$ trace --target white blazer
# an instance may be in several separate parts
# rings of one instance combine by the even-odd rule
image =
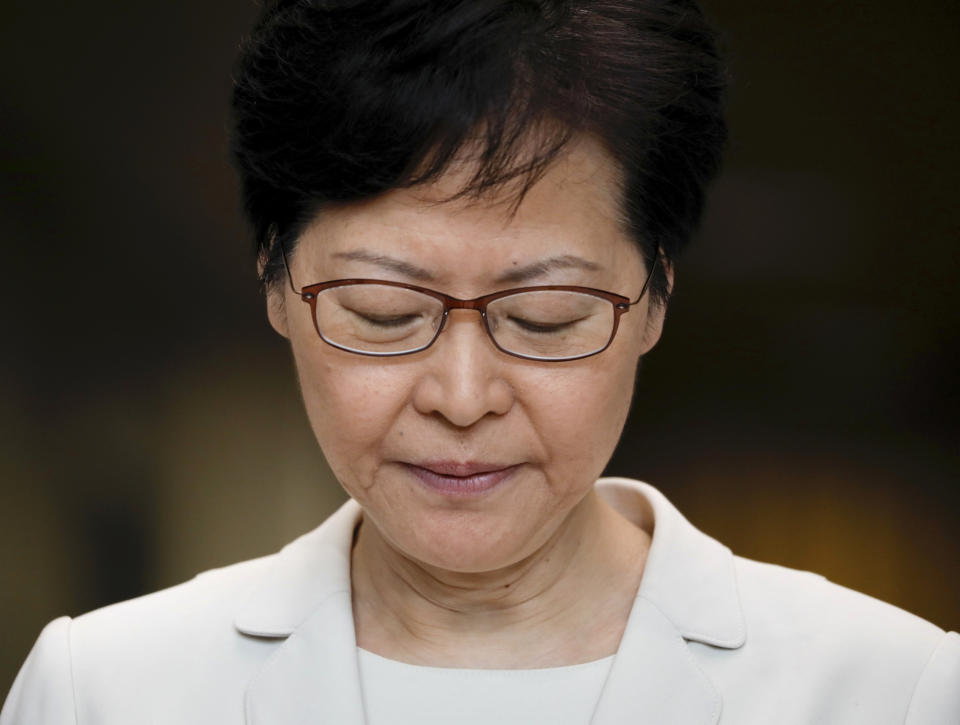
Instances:
[[[733,556],[728,548],[697,530],[653,486],[626,479],[601,479],[597,491],[628,518],[654,532],[645,572],[621,643],[591,722],[595,725],[645,724],[660,725],[960,725],[960,637],[895,607],[831,583],[820,576]],[[349,565],[352,533],[363,511],[351,499],[319,527],[273,555],[204,573],[185,584],[80,616],[55,619],[43,631],[22,668],[0,714],[0,725],[137,725],[142,724],[357,725],[365,722],[352,614]]]

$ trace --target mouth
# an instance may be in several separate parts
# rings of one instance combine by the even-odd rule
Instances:
[[[478,462],[429,461],[416,464],[408,463],[403,464],[419,482],[429,489],[447,496],[458,497],[475,497],[493,490],[512,477],[521,464],[508,465],[492,464]]]

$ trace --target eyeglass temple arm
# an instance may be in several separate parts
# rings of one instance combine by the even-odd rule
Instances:
[[[292,278],[292,274],[283,245],[278,240],[277,245],[279,243],[282,260],[291,289],[295,294],[300,295],[302,294],[296,289]]]
[[[642,288],[637,298],[628,304],[631,306],[638,304],[645,294],[650,283],[657,264],[660,260],[660,250],[658,249],[653,260]]]

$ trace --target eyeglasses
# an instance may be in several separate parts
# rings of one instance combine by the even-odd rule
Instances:
[[[478,310],[491,341],[501,352],[524,359],[555,362],[576,360],[598,354],[609,347],[618,329],[620,317],[643,298],[651,279],[656,257],[636,301],[615,293],[582,286],[556,285],[526,287],[503,290],[466,301],[431,289],[399,282],[369,279],[342,279],[307,285],[297,292],[284,252],[283,258],[292,290],[310,305],[314,326],[321,339],[335,348],[362,355],[388,357],[418,353],[433,344],[445,327],[450,311],[456,309]]]

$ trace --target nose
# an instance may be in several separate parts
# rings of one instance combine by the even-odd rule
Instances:
[[[509,411],[514,401],[514,390],[505,376],[510,363],[489,338],[476,310],[451,310],[442,334],[424,354],[424,371],[415,388],[413,401],[415,409],[426,415],[438,414],[455,426],[461,428],[469,427],[489,415],[500,416]]]

